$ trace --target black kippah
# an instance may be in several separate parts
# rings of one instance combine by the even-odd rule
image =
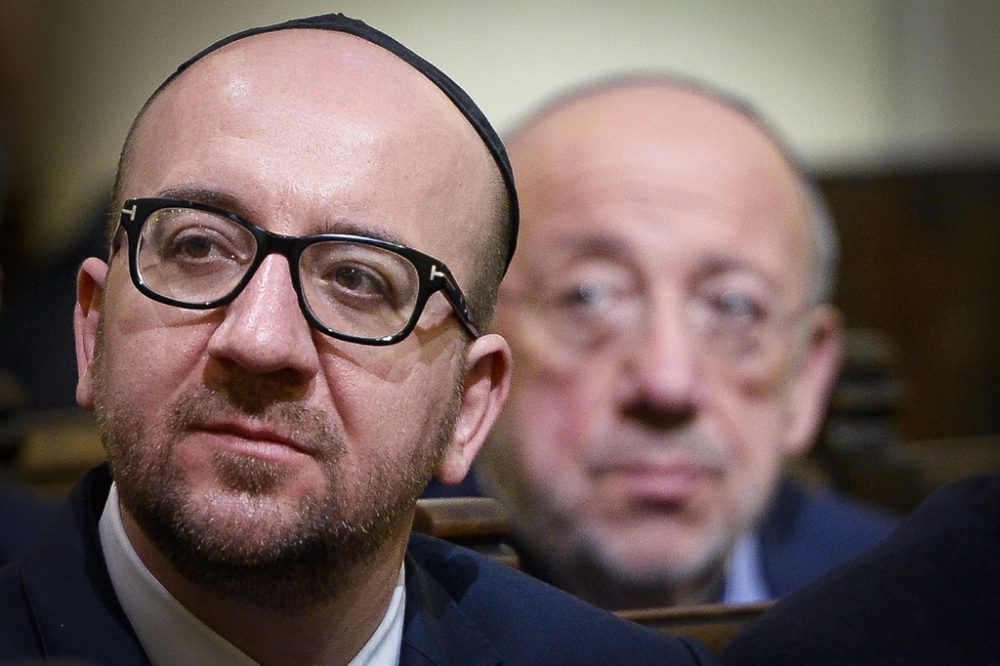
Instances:
[[[487,147],[498,167],[504,180],[508,201],[508,218],[511,225],[505,265],[509,266],[516,244],[519,219],[518,202],[510,163],[501,139],[480,109],[462,88],[436,67],[394,39],[361,21],[347,17],[340,13],[335,13],[291,20],[276,24],[252,28],[225,37],[204,49],[180,65],[154,92],[154,97],[195,62],[223,46],[244,38],[264,33],[290,29],[317,29],[341,32],[356,36],[391,52],[428,78],[452,101],[475,129]]]

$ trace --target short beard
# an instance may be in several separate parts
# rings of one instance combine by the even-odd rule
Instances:
[[[515,539],[525,552],[529,567],[538,568],[537,575],[581,598],[608,610],[617,610],[696,603],[710,603],[714,590],[704,597],[699,591],[708,591],[723,580],[728,556],[733,547],[729,534],[714,535],[693,557],[681,561],[637,556],[629,551],[625,536],[616,533],[615,525],[580,525],[565,515],[548,515],[546,519],[526,522],[516,526]]]
[[[260,383],[233,381],[221,388],[205,388],[182,399],[170,408],[163,432],[150,426],[144,416],[106,387],[99,369],[95,378],[95,403],[99,430],[122,504],[151,542],[178,573],[208,593],[239,603],[288,616],[303,613],[343,592],[357,566],[373,561],[387,541],[410,525],[403,525],[452,438],[462,391],[460,378],[432,437],[412,453],[379,460],[365,478],[349,479],[342,467],[344,445],[324,413],[285,400],[261,401],[268,388]],[[214,499],[200,502],[193,500],[173,451],[190,426],[215,415],[250,413],[267,421],[291,426],[318,454],[325,477],[325,492],[299,500],[296,521],[283,521],[275,498],[269,495],[289,472],[277,464],[224,452],[214,455],[215,470],[228,497],[238,493],[247,510],[241,515],[216,511]],[[351,482],[357,501],[349,503],[338,489]],[[94,366],[102,369],[99,353]]]
[[[719,534],[709,534],[696,553],[688,560],[669,562],[646,561],[641,563],[627,553],[627,548],[615,542],[614,536],[589,534],[582,537],[587,543],[581,546],[576,555],[612,581],[615,587],[620,587],[624,597],[633,596],[640,599],[644,594],[654,594],[657,600],[647,598],[642,605],[678,605],[677,595],[689,594],[695,590],[703,589],[705,585],[724,580],[728,557],[735,544],[736,535],[727,531]],[[708,603],[712,600],[706,598],[699,602]]]

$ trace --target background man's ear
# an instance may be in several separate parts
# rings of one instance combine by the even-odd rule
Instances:
[[[100,323],[101,307],[108,269],[108,265],[100,259],[92,257],[84,261],[79,271],[77,281],[77,298],[74,310],[74,328],[78,378],[76,396],[78,404],[85,409],[93,409],[93,363],[98,327]]]
[[[508,393],[512,363],[511,353],[505,338],[495,334],[487,334],[473,341],[468,348],[463,398],[457,417],[453,436],[435,476],[441,482],[447,485],[455,485],[463,480],[498,416]]]
[[[827,402],[840,370],[843,350],[843,323],[839,311],[831,305],[822,305],[813,309],[810,315],[808,336],[798,368],[794,369],[795,374],[789,405],[791,422],[784,452],[789,455],[801,455],[808,451],[816,437],[826,411]]]

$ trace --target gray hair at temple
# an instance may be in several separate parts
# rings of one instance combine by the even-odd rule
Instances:
[[[795,174],[801,186],[813,250],[813,261],[810,274],[809,305],[831,303],[837,282],[840,257],[840,243],[835,221],[823,194],[803,165],[801,160],[782,137],[754,106],[738,96],[698,80],[670,73],[641,73],[613,75],[575,88],[566,93],[558,95],[543,104],[539,109],[520,121],[505,137],[505,143],[512,144],[521,132],[568,103],[606,91],[639,85],[651,85],[691,91],[729,108],[747,118],[767,136],[783,155]]]

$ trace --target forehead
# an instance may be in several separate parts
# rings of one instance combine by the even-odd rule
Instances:
[[[551,260],[553,251],[565,254],[596,247],[618,247],[618,253],[675,272],[703,270],[705,264],[730,265],[761,274],[777,283],[793,283],[804,288],[810,259],[809,229],[801,186],[784,156],[762,131],[743,116],[715,101],[684,91],[653,87],[620,91],[581,100],[554,111],[518,135],[510,147],[523,209],[522,242],[514,264],[527,268]]]
[[[393,54],[353,36],[323,30],[286,30],[238,40],[194,63],[152,102],[138,125],[123,186],[123,196],[149,196],[171,190],[218,191],[225,199],[239,202],[240,211],[276,232],[299,234],[336,229],[340,222],[399,239],[450,263],[439,237],[464,238],[475,234],[490,212],[496,177],[490,156],[473,128],[439,89]]]

